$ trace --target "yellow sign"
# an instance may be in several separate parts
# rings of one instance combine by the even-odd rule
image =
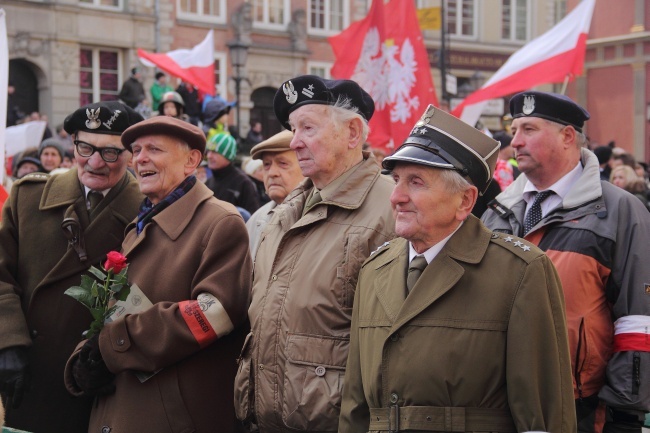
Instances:
[[[417,10],[417,14],[420,27],[423,30],[441,30],[441,7],[432,7],[430,8],[423,8]]]

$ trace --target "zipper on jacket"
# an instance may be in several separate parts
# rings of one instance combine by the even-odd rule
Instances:
[[[581,402],[583,398],[582,389],[582,385],[580,377],[580,370],[581,372],[580,363],[580,355],[583,337],[584,323],[584,317],[580,322],[576,352],[574,376],[576,384],[576,387],[578,391],[578,398]]]
[[[634,352],[633,356],[632,387],[632,395],[638,395],[639,393],[640,384],[641,380],[640,375],[640,365],[641,361],[639,352]]]

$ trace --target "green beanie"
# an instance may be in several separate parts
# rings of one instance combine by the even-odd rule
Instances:
[[[215,152],[220,154],[232,162],[235,158],[237,153],[237,144],[235,139],[230,134],[226,133],[218,133],[211,137],[208,141],[206,145],[206,150]]]

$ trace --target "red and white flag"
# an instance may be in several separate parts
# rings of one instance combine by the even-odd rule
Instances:
[[[140,49],[137,52],[143,64],[151,67],[156,66],[169,74],[192,84],[208,94],[214,94],[215,88],[214,61],[214,51],[213,30],[210,30],[203,41],[191,49],[180,49],[164,53],[153,53]]]
[[[595,4],[595,0],[582,0],[578,6],[547,32],[533,40],[511,55],[501,68],[477,91],[469,95],[452,113],[472,126],[476,124],[488,100],[526,90],[538,85],[563,82],[567,77],[571,80],[582,73],[586,49],[586,43]]]
[[[351,79],[359,83],[372,97],[375,103],[375,112],[369,123],[371,130],[368,141],[374,148],[382,148],[390,155],[406,138],[428,104],[438,105],[429,65],[429,61],[417,18],[414,1],[394,0],[385,5],[383,0],[374,0],[366,18],[352,24],[340,34],[328,38],[337,59],[331,70],[332,77],[343,79]]]

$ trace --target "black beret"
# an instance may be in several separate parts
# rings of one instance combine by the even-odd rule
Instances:
[[[339,98],[349,99],[352,105],[358,108],[359,112],[368,122],[371,118],[375,109],[373,98],[355,82],[350,80],[330,80],[312,75],[304,75],[285,81],[277,91],[274,98],[274,109],[276,117],[286,129],[291,129],[288,123],[290,113],[302,106],[311,104],[334,105]]]
[[[415,125],[410,134],[400,148],[392,155],[383,159],[382,165],[385,169],[392,170],[397,162],[403,162],[428,166],[438,168],[455,170],[465,177],[469,177],[480,193],[485,192],[493,176],[498,156],[499,142],[457,118],[433,106],[429,105],[419,121]]]
[[[130,127],[122,134],[121,139],[122,143],[127,150],[131,151],[131,146],[138,138],[148,135],[162,135],[175,137],[187,143],[193,149],[197,149],[203,154],[205,150],[206,142],[206,136],[200,128],[188,122],[168,116],[155,116]]]
[[[133,125],[144,120],[142,116],[131,108],[117,101],[109,101],[90,104],[82,107],[78,109],[67,117],[64,121],[64,129],[69,134],[73,134],[78,131],[82,131],[99,134],[120,135],[128,128]]]
[[[513,96],[510,101],[510,113],[513,119],[523,117],[538,117],[565,125],[572,125],[577,131],[581,132],[585,121],[590,119],[589,112],[568,97],[564,95],[552,93],[535,91],[528,91],[519,93]]]

